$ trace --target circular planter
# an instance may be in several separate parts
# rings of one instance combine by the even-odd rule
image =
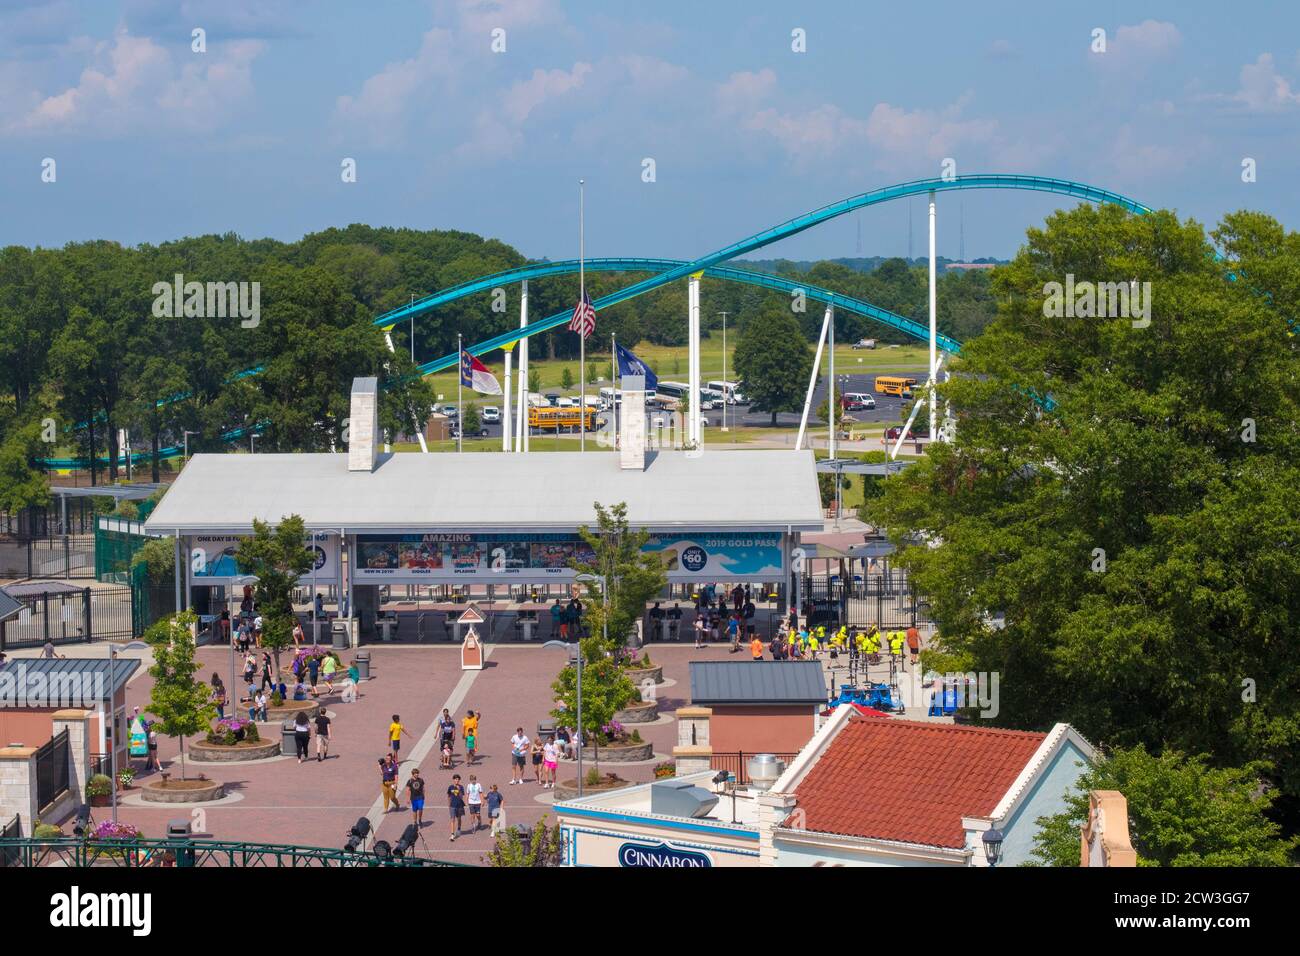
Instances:
[[[623,674],[639,689],[643,681],[647,678],[652,679],[655,684],[660,684],[664,682],[662,665],[648,668],[627,668],[623,670]]]
[[[628,744],[600,746],[598,751],[591,747],[584,747],[582,752],[583,760],[603,763],[634,762],[652,759],[654,755],[653,746],[650,742]]]
[[[152,781],[142,784],[140,796],[143,801],[156,803],[182,803],[205,802],[216,800],[224,796],[224,785],[220,782],[208,780],[168,780],[164,786],[164,781]]]
[[[218,762],[240,762],[264,759],[279,755],[280,745],[278,740],[269,741],[265,739],[260,739],[254,742],[244,741],[233,745],[215,744],[204,741],[198,741],[190,744],[190,755],[196,760]]]
[[[578,795],[577,778],[558,782],[552,792],[556,801],[575,799]],[[633,785],[631,781],[622,780],[612,784],[602,780],[601,784],[594,786],[583,785],[583,796],[612,791],[625,788]]]
[[[304,712],[309,720],[313,720],[318,714],[320,710],[320,703],[316,700],[294,701],[286,700],[281,706],[277,707],[268,704],[267,711],[267,723],[275,723],[294,719],[299,712]]]
[[[656,722],[658,702],[654,701],[642,702],[638,701],[628,705],[615,713],[613,719],[620,724],[642,724]]]

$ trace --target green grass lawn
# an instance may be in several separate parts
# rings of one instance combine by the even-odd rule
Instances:
[[[924,345],[877,348],[873,350],[854,350],[848,345],[837,345],[835,356],[837,374],[868,374],[913,371],[928,367],[928,352]],[[672,381],[685,381],[688,362],[688,346],[664,346],[643,342],[633,347],[633,351],[654,370],[659,378]],[[530,355],[530,371],[536,370],[540,376],[541,391],[578,395],[577,385],[567,391],[561,388],[563,370],[567,367],[574,382],[579,378],[579,362],[575,359],[548,360]],[[720,332],[701,339],[701,382],[723,379],[722,342]],[[588,393],[595,394],[603,386],[610,385],[611,370],[609,355],[605,353],[587,356]],[[457,399],[457,372],[453,369],[429,376],[440,403],[455,403]],[[498,351],[479,357],[505,387],[503,352]],[[479,405],[501,405],[503,397],[479,395],[465,390],[464,403],[474,402]],[[732,358],[739,336],[728,334],[727,379],[736,378]],[[829,356],[824,354],[822,372],[826,374]],[[512,361],[513,374],[517,375],[517,353]]]

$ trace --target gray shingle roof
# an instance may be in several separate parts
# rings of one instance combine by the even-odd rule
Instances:
[[[690,663],[691,697],[693,704],[702,705],[737,703],[796,703],[819,704],[828,702],[828,690],[821,662],[816,661],[696,661]]]
[[[0,621],[4,621],[16,616],[21,612],[25,605],[21,602],[14,599],[4,588],[0,588]]]
[[[695,460],[680,451],[662,451],[651,456],[645,471],[621,469],[617,453],[530,452],[524,455],[493,454],[411,453],[381,455],[375,472],[349,472],[347,454],[202,454],[193,456],[145,525],[156,533],[247,533],[254,517],[276,523],[288,514],[301,514],[308,528],[354,532],[427,529],[522,530],[569,529],[594,522],[593,502],[626,502],[630,524],[660,530],[687,528],[763,530],[821,530],[823,521],[811,450],[707,450]]]
[[[119,657],[114,661],[104,658],[70,658],[66,659],[20,658],[8,660],[0,673],[0,707],[36,705],[43,706],[92,708],[124,686],[142,662],[137,659]]]

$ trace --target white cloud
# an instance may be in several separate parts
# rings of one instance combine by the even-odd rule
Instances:
[[[435,26],[424,34],[418,51],[413,57],[386,65],[382,70],[366,79],[357,95],[341,95],[336,99],[335,120],[345,126],[358,130],[374,144],[391,144],[401,139],[404,132],[402,122],[409,112],[412,100],[421,92],[426,92],[438,81],[450,81],[456,74],[461,48],[452,32]]]
[[[238,41],[211,48],[205,57],[178,65],[171,52],[148,38],[133,36],[120,27],[109,41],[90,42],[80,37],[68,44],[69,51],[89,59],[75,85],[53,94],[36,94],[37,104],[9,125],[12,131],[63,131],[117,133],[144,128],[172,127],[203,129],[221,125],[253,92],[251,65],[264,49],[260,41]]]
[[[507,117],[517,125],[523,123],[535,109],[548,101],[562,96],[582,86],[585,79],[592,71],[592,64],[580,61],[569,71],[558,69],[548,71],[537,69],[529,79],[513,84],[502,97],[502,106]]]
[[[1181,44],[1182,36],[1178,29],[1173,23],[1148,19],[1140,23],[1132,25],[1123,25],[1117,28],[1111,49],[1113,53],[1143,57],[1161,57],[1173,52]]]
[[[756,108],[759,103],[767,99],[776,88],[776,73],[770,68],[764,68],[756,72],[748,71],[735,72],[723,83],[716,88],[715,96],[720,108],[725,112],[733,112]]]
[[[1240,88],[1232,98],[1250,111],[1271,112],[1293,108],[1300,104],[1300,93],[1293,90],[1290,82],[1277,71],[1272,54],[1262,52],[1255,62],[1242,66],[1239,77]]]

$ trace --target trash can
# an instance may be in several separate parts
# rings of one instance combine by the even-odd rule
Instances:
[[[336,620],[331,627],[331,644],[333,649],[340,650],[348,648],[350,643],[349,630],[346,621]]]
[[[175,863],[177,867],[195,867],[195,852],[192,845],[192,827],[191,822],[188,818],[172,819],[167,823],[166,834],[168,841],[176,841],[171,848],[175,857]]]
[[[370,679],[370,656],[369,652],[362,651],[357,653],[355,657],[355,661],[359,674],[359,680],[365,681]]]
[[[284,720],[282,724],[281,754],[288,756],[295,756],[297,752],[295,737],[295,724],[293,720]]]

